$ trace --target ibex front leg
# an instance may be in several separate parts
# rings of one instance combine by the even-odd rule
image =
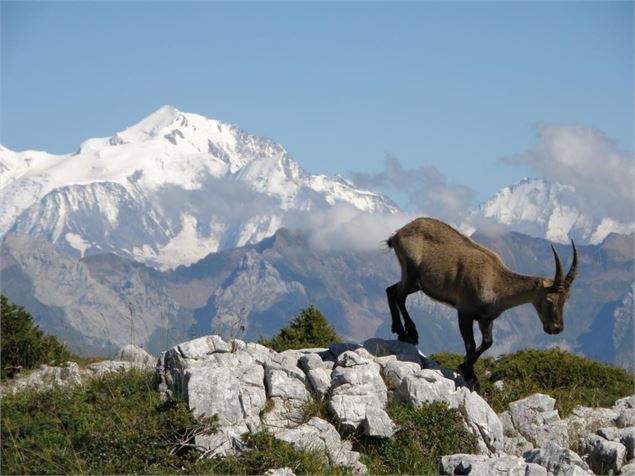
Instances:
[[[492,329],[493,331],[493,320],[478,320],[479,328],[482,335],[482,341],[480,346],[476,349],[473,363],[475,363],[482,354],[484,352],[492,346],[493,342]]]
[[[478,391],[480,386],[477,378],[475,374],[473,366],[476,359],[476,345],[473,332],[473,324],[474,320],[471,315],[459,312],[459,327],[464,343],[466,351],[464,362],[458,367],[466,382],[469,389]]]

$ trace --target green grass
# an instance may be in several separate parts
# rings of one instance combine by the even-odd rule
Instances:
[[[153,373],[131,371],[112,374],[81,387],[52,389],[44,391],[27,391],[3,397],[1,401],[1,474],[225,474],[261,474],[271,468],[289,466],[298,474],[343,474],[346,470],[329,465],[321,454],[295,448],[265,432],[246,437],[246,449],[240,457],[197,460],[200,454],[187,445],[192,444],[191,436],[197,429],[214,427],[214,419],[194,419],[184,402],[174,400],[160,401]]]
[[[474,368],[481,384],[481,394],[497,413],[506,410],[509,403],[536,393],[545,393],[556,399],[556,405],[562,417],[567,416],[575,406],[611,407],[617,399],[633,394],[635,382],[632,373],[622,369],[603,364],[557,349],[545,350],[528,349],[504,356],[496,360],[489,358],[480,359]],[[455,371],[463,360],[463,355],[447,353],[432,354],[430,358]],[[502,390],[495,388],[493,383],[501,379],[505,383]]]
[[[437,474],[441,457],[448,454],[476,452],[476,439],[465,427],[463,420],[458,410],[450,408],[443,402],[434,402],[417,408],[396,402],[390,402],[387,406],[387,412],[399,429],[391,439],[365,438],[361,436],[353,448],[362,453],[362,462],[367,465],[370,474]]]

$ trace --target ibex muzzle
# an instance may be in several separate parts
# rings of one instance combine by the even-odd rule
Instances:
[[[478,382],[473,370],[473,365],[483,352],[492,346],[492,323],[503,311],[525,303],[533,303],[545,332],[552,335],[558,334],[564,330],[563,312],[570,288],[576,276],[578,261],[577,249],[572,241],[573,258],[571,267],[565,278],[558,253],[552,245],[556,266],[555,278],[520,275],[510,270],[496,253],[466,237],[448,225],[432,218],[419,218],[401,228],[386,242],[395,252],[401,266],[401,280],[386,289],[392,318],[392,331],[397,334],[401,341],[418,344],[418,336],[416,328],[405,307],[406,296],[420,290],[435,300],[457,308],[460,331],[465,344],[466,354],[461,370],[471,388],[478,388]],[[474,322],[478,323],[483,338],[481,345],[477,348],[474,340],[473,327]],[[400,313],[404,320],[402,325]]]

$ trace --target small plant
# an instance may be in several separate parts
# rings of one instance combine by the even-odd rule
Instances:
[[[262,338],[258,342],[279,352],[290,349],[299,349],[311,347],[327,347],[332,343],[337,342],[341,342],[341,338],[337,334],[320,311],[315,306],[311,305],[307,308],[302,310],[292,321],[270,340]]]
[[[370,474],[438,474],[438,466],[443,455],[458,453],[476,453],[476,437],[468,431],[458,410],[450,408],[444,402],[435,402],[418,407],[406,405],[393,401],[387,405],[387,412],[399,429],[391,439],[381,439],[360,437],[354,448],[363,454],[362,460],[368,467]]]
[[[327,410],[327,405],[328,401],[325,397],[321,397],[313,394],[310,400],[305,404],[304,409],[304,422],[308,422],[312,417],[318,417],[324,420],[330,420],[331,418]]]

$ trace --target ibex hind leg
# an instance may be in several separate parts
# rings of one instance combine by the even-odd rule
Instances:
[[[400,283],[396,283],[386,289],[387,297],[388,302],[392,320],[391,329],[392,332],[397,334],[400,341],[403,341],[407,334],[402,324],[397,303],[397,299],[398,289]]]
[[[418,290],[416,288],[414,289],[407,289],[402,293],[398,295],[397,300],[397,304],[400,311],[404,319],[405,327],[407,335],[404,341],[414,345],[418,345],[418,341],[419,337],[416,328],[416,326],[410,316],[405,306],[407,296]]]

